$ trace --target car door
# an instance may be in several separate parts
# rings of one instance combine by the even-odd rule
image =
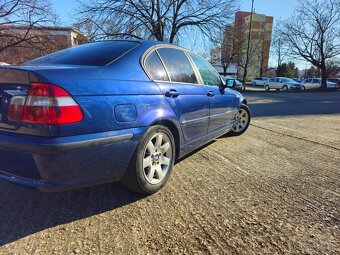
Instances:
[[[321,87],[321,79],[313,79],[313,88],[316,89]]]
[[[161,47],[149,54],[146,59],[145,64],[151,75],[165,97],[173,109],[180,123],[184,138],[187,141],[193,140],[205,135],[207,131],[209,120],[209,100],[206,92],[203,86],[198,84],[197,77],[191,64],[185,53],[181,49],[173,48]]]
[[[280,78],[276,78],[275,83],[275,89],[281,89],[282,87],[282,79]]]
[[[200,79],[206,90],[206,95],[208,95],[210,103],[210,115],[208,131],[212,131],[217,129],[223,127],[230,125],[233,123],[235,115],[238,109],[236,97],[234,92],[227,88],[223,88],[222,84],[223,84],[220,76],[215,69],[205,60],[199,56],[193,53],[189,53],[189,55],[200,75]]]

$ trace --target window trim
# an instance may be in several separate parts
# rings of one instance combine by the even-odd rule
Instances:
[[[204,86],[210,86],[217,87],[214,85],[208,85],[204,84],[204,81],[196,65],[192,59],[190,55],[191,54],[196,56],[201,59],[205,62],[207,62],[204,58],[197,54],[191,51],[187,51],[188,56],[192,62],[192,63],[195,67],[195,71],[197,71],[199,75],[200,79],[200,84]],[[218,76],[222,85],[223,82],[222,78],[221,76],[213,66],[215,72]],[[210,64],[209,61],[208,64]]]
[[[158,45],[154,45],[144,52],[141,58],[140,63],[143,69],[147,75],[150,80],[155,82],[162,83],[184,84],[190,85],[201,86],[205,84],[202,84],[200,73],[197,71],[196,67],[192,62],[191,58],[189,57],[187,53],[188,52],[187,50],[180,47],[174,45],[164,44],[160,44]],[[195,83],[184,82],[180,82],[172,81],[165,65],[162,58],[157,50],[161,48],[171,48],[176,49],[182,51],[188,60],[196,76],[197,82]],[[153,79],[150,73],[147,69],[145,65],[145,64],[147,57],[155,50],[160,59],[169,79],[169,81],[157,80]]]

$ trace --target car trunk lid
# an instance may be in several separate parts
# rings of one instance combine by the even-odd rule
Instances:
[[[8,117],[9,104],[14,96],[21,96],[24,98],[28,95],[30,80],[30,75],[31,75],[29,71],[21,70],[9,67],[0,67],[0,130],[15,130],[19,128],[21,123],[19,122],[11,121]]]

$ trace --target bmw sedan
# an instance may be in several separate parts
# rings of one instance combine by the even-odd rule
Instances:
[[[127,40],[115,40],[91,43],[63,50],[28,62],[21,66],[0,67],[0,179],[13,183],[45,191],[60,191],[116,181],[121,181],[131,190],[145,194],[151,194],[162,188],[169,179],[175,161],[215,138],[229,132],[239,135],[246,131],[250,122],[250,112],[245,98],[239,93],[228,88],[214,68],[203,58],[191,51],[161,42]]]
[[[265,83],[264,87],[266,91],[269,91],[271,89],[281,90],[282,89],[283,91],[294,90],[304,90],[304,88],[302,84],[297,82],[290,78],[282,77],[274,77]]]

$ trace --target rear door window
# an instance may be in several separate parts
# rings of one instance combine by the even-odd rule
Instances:
[[[149,54],[145,61],[145,67],[152,77],[153,80],[164,81],[169,81],[166,71],[158,55],[154,50],[151,54]]]
[[[176,49],[172,48],[161,48],[157,50],[159,52],[160,56],[162,59],[167,71],[171,81],[173,82],[190,83],[197,83],[197,78],[194,71],[192,66],[184,52],[181,50]]]

